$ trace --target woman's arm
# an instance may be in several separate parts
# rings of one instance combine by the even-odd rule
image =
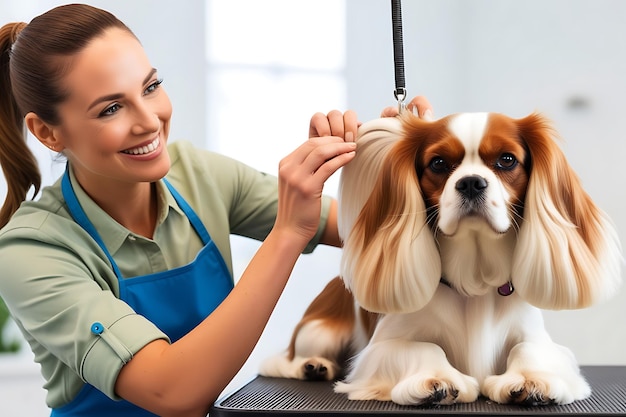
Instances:
[[[275,225],[251,261],[231,293],[213,313],[188,334],[171,345],[162,340],[151,342],[139,351],[122,369],[117,379],[115,388],[118,395],[144,408],[163,416],[205,416],[217,397],[242,366],[255,346],[267,322],[301,252],[316,233],[320,219],[323,184],[330,176],[354,157],[356,145],[352,142],[345,142],[342,136],[314,136],[281,161],[279,169],[278,207]],[[333,126],[331,133],[338,134],[335,121],[327,124]]]
[[[206,416],[211,405],[243,365],[256,344],[286,283],[297,258],[300,254],[301,240],[292,234],[273,230],[261,246],[231,293],[213,313],[188,334],[171,345],[161,340],[150,343],[138,352],[132,360],[122,368],[116,383],[116,394],[159,415],[166,416]]]

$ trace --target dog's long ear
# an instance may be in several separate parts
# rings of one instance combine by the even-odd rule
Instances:
[[[441,277],[441,264],[436,244],[426,221],[426,211],[415,170],[416,144],[404,134],[402,118],[383,118],[364,123],[359,130],[356,158],[343,168],[340,184],[339,211],[339,231],[344,243],[341,265],[341,274],[344,281],[362,307],[372,312],[387,313],[409,312],[419,310],[432,298]]]
[[[614,227],[604,212],[600,210],[582,188],[580,181],[566,160],[564,155],[553,139],[554,132],[544,118],[536,113],[517,121],[520,135],[529,149],[531,161],[531,170],[524,208],[523,219],[513,261],[513,283],[517,292],[530,303],[544,309],[572,309],[586,307],[614,293],[620,283],[622,258],[620,244]]]

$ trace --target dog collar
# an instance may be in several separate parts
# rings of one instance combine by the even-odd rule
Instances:
[[[514,287],[510,281],[505,284],[499,287],[498,287],[497,291],[499,295],[503,296],[507,296],[511,295],[514,291]],[[453,288],[449,281],[443,277],[441,278],[440,279],[440,283],[449,287],[449,288]]]
[[[497,291],[499,295],[503,296],[507,296],[511,295],[514,291],[514,287],[510,281],[505,284],[499,287],[498,287]]]

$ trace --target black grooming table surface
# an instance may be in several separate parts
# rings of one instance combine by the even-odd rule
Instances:
[[[527,415],[574,416],[626,416],[626,366],[583,366],[582,371],[592,388],[591,398],[566,405],[529,407],[496,404],[483,398],[473,403],[434,407],[414,406],[402,406],[391,402],[371,401],[349,401],[345,395],[334,393],[331,382],[312,382],[275,378],[257,377],[232,394],[218,400],[211,410],[210,417],[217,417],[271,415],[284,416],[312,416],[361,415],[374,416],[397,415],[450,416],[468,415],[475,416],[520,416]]]

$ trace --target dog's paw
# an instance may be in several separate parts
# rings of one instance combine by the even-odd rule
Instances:
[[[338,368],[333,362],[321,357],[314,357],[304,361],[304,362],[301,366],[301,371],[302,379],[314,381],[331,381],[337,378]]]
[[[296,379],[302,380],[329,381],[336,379],[339,373],[340,369],[333,361],[320,357],[305,358],[297,357],[290,361],[286,355],[278,355],[267,359],[260,365],[259,374],[263,376]]]
[[[590,388],[586,381],[580,376],[570,376],[566,378],[553,373],[533,371],[535,372],[507,372],[503,375],[491,376],[485,379],[482,390],[483,394],[495,402],[503,404],[517,404],[527,406],[539,406],[553,404],[566,404],[586,398],[590,395]]]
[[[447,405],[455,403],[474,402],[479,396],[479,385],[476,379],[461,373],[452,368],[444,375],[426,375],[422,373],[416,374],[402,380],[394,386],[380,381],[373,383],[369,381],[338,382],[335,386],[335,392],[347,394],[349,400],[367,400],[390,401],[403,405]]]
[[[427,342],[419,342],[397,339],[391,339],[370,344],[361,352],[353,363],[353,368],[344,381],[336,384],[334,391],[347,394],[350,400],[368,400],[391,401],[404,405],[442,405],[460,402],[474,402],[479,396],[479,385],[476,379],[460,372],[449,363],[445,353],[440,346]]]
[[[431,376],[420,374],[413,375],[399,382],[391,391],[391,400],[398,404],[407,405],[448,405],[456,403],[462,403],[473,402],[478,398],[479,392],[479,383],[473,378],[463,374],[454,369],[450,369],[443,375],[433,375]]]

